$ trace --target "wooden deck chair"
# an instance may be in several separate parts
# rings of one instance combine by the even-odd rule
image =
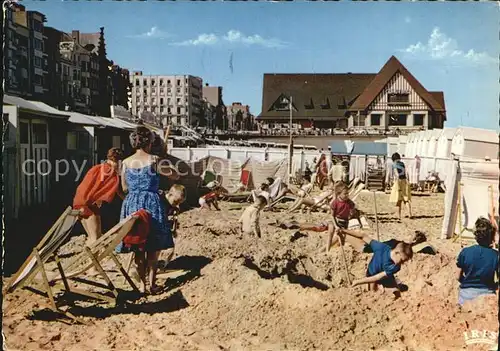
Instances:
[[[203,176],[202,185],[204,186],[211,182],[218,180],[217,175],[211,171],[209,170],[205,170],[203,174]]]
[[[63,241],[54,239],[52,244],[50,250],[46,249],[49,240],[43,240],[34,250],[32,254],[14,277],[8,287],[8,292],[14,291],[15,288],[26,287],[35,277],[37,272],[40,270],[45,291],[40,291],[32,287],[30,290],[43,296],[47,295],[50,302],[49,308],[55,312],[65,316],[76,322],[84,324],[86,323],[75,316],[68,311],[63,310],[58,306],[53,289],[62,287],[65,293],[69,293],[86,296],[108,302],[115,303],[118,296],[118,292],[102,267],[101,262],[106,258],[111,258],[120,270],[122,274],[127,275],[125,271],[116,257],[113,251],[116,246],[131,229],[138,217],[130,216],[118,224],[105,234],[89,247],[86,246],[82,252],[78,254],[71,260],[63,265],[56,251]],[[113,293],[114,299],[106,295],[81,289],[70,287],[68,280],[77,276],[87,271],[94,266],[106,282],[108,288]],[[52,255],[55,259],[57,268],[59,274],[49,280],[45,263]],[[74,224],[78,218],[79,211],[74,211],[69,207],[66,213],[72,215],[76,212]],[[134,290],[139,291],[129,276],[128,281]],[[69,274],[65,274],[75,270],[84,264],[84,268],[74,273]],[[62,285],[56,282],[62,279]],[[60,217],[61,223],[65,222]]]
[[[365,184],[360,184],[350,193],[349,197],[353,202],[356,199],[365,187]]]

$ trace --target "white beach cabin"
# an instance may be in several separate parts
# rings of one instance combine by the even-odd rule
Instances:
[[[443,131],[442,129],[433,129],[428,137],[427,144],[427,146],[425,156],[430,157],[436,157],[437,151],[437,146],[438,140]]]
[[[465,158],[484,159],[484,158],[497,159],[498,155],[498,146],[499,140],[498,133],[493,130],[465,127],[459,127],[454,136],[451,143],[451,152],[461,158]]]
[[[451,154],[451,145],[453,137],[455,134],[457,130],[457,128],[444,128],[441,134],[438,139],[437,144],[437,150],[436,157],[441,158],[446,158],[446,159],[450,158]]]

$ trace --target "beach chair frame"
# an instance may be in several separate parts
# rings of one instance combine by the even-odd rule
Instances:
[[[49,302],[48,308],[55,312],[68,318],[75,322],[83,324],[88,324],[70,312],[60,308],[60,300],[56,299],[53,288],[62,288],[65,294],[72,294],[81,295],[116,304],[119,294],[116,288],[100,263],[106,258],[111,258],[129,283],[134,291],[139,291],[130,277],[123,268],[113,251],[117,245],[130,230],[138,217],[131,215],[116,225],[93,244],[88,246],[72,260],[63,266],[57,252],[64,241],[69,235],[71,230],[58,236],[57,231],[68,216],[76,217],[75,224],[78,219],[80,212],[68,207],[35,248],[28,258],[10,280],[3,294],[14,292],[18,288],[23,288],[37,294],[48,298]],[[77,288],[70,287],[69,281],[84,273],[92,267],[96,269],[107,284],[107,289],[113,294],[114,298],[101,293],[93,292]],[[55,260],[59,277],[49,280],[48,271],[46,264],[51,258]],[[90,264],[83,269],[75,273],[67,274],[73,268],[78,266],[86,259],[90,260]],[[42,283],[42,291],[30,285],[39,273],[41,273]],[[33,260],[37,263],[22,279],[18,279],[24,272]],[[92,281],[79,281],[79,283],[94,285]],[[12,309],[14,305],[10,305],[8,310]],[[57,282],[62,279],[62,284]]]

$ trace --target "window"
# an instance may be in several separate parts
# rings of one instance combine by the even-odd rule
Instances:
[[[160,113],[163,113],[164,111],[164,107],[160,107]]]
[[[290,105],[289,101],[286,97],[282,97],[275,103],[274,107],[276,111],[289,111],[290,107]]]
[[[414,119],[414,126],[423,126],[424,124],[424,114],[415,114],[413,115]]]
[[[33,20],[32,22],[33,30],[37,32],[41,32],[43,31],[42,24],[41,22]]]
[[[151,81],[151,85],[154,86],[156,86],[156,82],[153,78]]]
[[[164,80],[162,79],[160,79],[160,86],[164,86]]]
[[[314,105],[312,99],[310,99],[310,101],[306,104],[304,106],[306,110],[314,109]]]
[[[152,113],[156,113],[156,106],[152,106],[151,111]]]
[[[33,144],[47,144],[47,126],[46,124],[38,123],[33,123],[32,126]]]
[[[144,78],[143,83],[144,86],[148,86],[148,82],[146,78],[145,80]]]
[[[167,84],[170,86],[171,85],[171,81],[169,80],[167,80]]]
[[[179,98],[177,98],[177,104],[180,104],[181,103],[181,99]]]
[[[170,114],[171,114],[171,109],[169,106],[167,109],[167,113]]]
[[[68,132],[67,135],[67,149],[70,150],[77,150],[77,133],[75,132]]]
[[[181,108],[179,107],[177,107],[177,114],[181,114]]]
[[[76,68],[74,71],[73,69],[73,80],[78,80],[78,76]]]
[[[42,62],[41,58],[35,56],[34,59],[34,66],[38,68],[41,68],[42,66]]]
[[[167,95],[171,95],[171,90],[169,87],[167,90]]]
[[[39,75],[35,75],[34,78],[34,83],[38,85],[43,85],[43,77]]]
[[[388,94],[388,103],[391,104],[408,104],[409,102],[409,94],[407,93],[390,93],[392,94]]]
[[[35,50],[43,51],[41,50],[43,50],[42,41],[37,39],[35,39],[34,42],[34,46]]]
[[[358,127],[364,127],[365,125],[365,120],[366,120],[365,116],[361,115],[360,116],[354,115],[353,118],[353,126]]]
[[[160,88],[160,95],[164,95],[164,88]]]
[[[135,86],[139,86],[140,84],[140,83],[139,79],[136,79],[135,82]]]
[[[120,148],[121,146],[121,140],[120,136],[112,136],[112,147],[115,147]]]
[[[179,78],[177,81],[177,82],[178,87],[181,83],[181,81]]]
[[[332,108],[330,106],[330,102],[328,98],[327,98],[325,103],[323,104],[321,104],[321,109],[328,109]]]
[[[156,98],[152,98],[152,105],[156,105]]]
[[[29,142],[29,127],[28,123],[24,122],[20,122],[20,143],[23,144],[28,144]]]
[[[164,103],[164,98],[160,98],[160,105],[163,105]]]
[[[389,121],[388,125],[391,126],[406,126],[407,119],[407,115],[405,114],[397,114],[393,115],[390,115],[389,117]]]
[[[371,126],[380,126],[381,120],[382,115],[380,114],[371,114]]]
[[[179,88],[177,88],[176,92],[178,93],[176,94],[181,94],[181,89]]]
[[[156,89],[154,88],[152,88],[152,94],[156,94]]]

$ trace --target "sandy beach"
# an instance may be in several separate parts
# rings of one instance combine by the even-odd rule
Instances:
[[[389,194],[377,193],[377,202],[381,241],[393,238],[409,240],[415,230],[425,231],[430,242],[439,252],[435,255],[416,253],[412,261],[402,267],[397,277],[410,288],[395,302],[392,295],[365,291],[362,287],[350,288],[347,283],[339,247],[327,254],[322,252],[327,233],[306,233],[295,235],[293,230],[284,230],[272,225],[278,219],[317,222],[329,218],[323,213],[287,215],[283,210],[287,205],[280,205],[281,211],[263,213],[261,217],[262,238],[243,237],[235,229],[243,208],[238,204],[223,203],[221,212],[192,210],[181,214],[179,231],[176,241],[176,256],[169,269],[180,271],[160,274],[159,284],[166,287],[160,295],[144,297],[117,308],[90,300],[76,301],[72,312],[90,325],[67,324],[55,319],[54,313],[43,309],[48,300],[24,290],[16,291],[4,298],[4,308],[11,309],[2,317],[7,350],[306,350],[457,350],[466,348],[464,334],[473,330],[498,331],[498,295],[480,299],[459,309],[457,305],[456,257],[461,249],[461,243],[440,240],[443,211],[443,194],[415,194],[412,200],[415,218],[397,222],[394,207],[388,203]],[[357,252],[347,245],[345,251],[352,279],[363,277],[370,255]],[[371,233],[375,236],[373,193],[363,192],[355,202],[368,220]],[[62,257],[68,257],[82,249],[85,235],[76,235],[61,250]],[[118,287],[128,289],[109,261],[105,266]],[[486,345],[475,345],[475,350],[492,348]],[[121,256],[124,263],[129,256]]]

